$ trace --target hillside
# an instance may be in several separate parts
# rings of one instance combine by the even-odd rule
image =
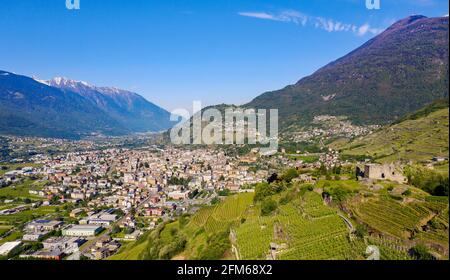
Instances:
[[[449,117],[448,100],[447,103],[435,103],[420,110],[391,125],[385,127],[374,133],[351,141],[345,140],[338,140],[329,146],[334,149],[341,150],[343,155],[360,156],[368,156],[380,162],[394,162],[399,160],[408,161],[425,161],[430,160],[436,156],[441,156],[448,157],[449,153]]]
[[[230,196],[217,205],[204,207],[192,216],[183,216],[174,221],[161,224],[154,230],[135,242],[126,245],[110,260],[187,259],[228,259],[251,260],[279,259],[284,260],[361,260],[366,258],[366,247],[372,244],[379,247],[382,259],[397,260],[411,259],[407,250],[417,244],[426,244],[444,255],[448,254],[448,199],[444,197],[434,197],[416,188],[391,182],[377,182],[381,187],[376,189],[369,183],[352,180],[332,181],[321,180],[314,185],[280,182],[256,185],[255,194],[251,193],[238,194]],[[326,203],[322,197],[322,192],[332,196],[334,203]],[[275,187],[279,190],[274,192],[265,191]],[[285,187],[281,189],[275,186],[285,183]],[[428,223],[434,226],[428,228],[422,227]],[[268,212],[268,204],[273,204]],[[376,213],[371,209],[377,209]]]
[[[70,138],[75,138],[81,135],[96,132],[114,135],[118,134],[129,133],[128,129],[119,125],[118,123],[103,113],[99,111],[97,107],[80,95],[70,92],[64,92],[58,89],[38,82],[31,78],[7,72],[0,71],[0,133],[25,136],[36,136]]]
[[[183,218],[171,223],[164,224],[139,241],[122,248],[118,254],[110,258],[116,260],[161,259],[170,259],[174,258],[183,259],[211,259],[206,256],[212,253],[210,250],[214,249],[210,241],[213,236],[219,237],[223,241],[225,246],[218,250],[219,255],[214,256],[215,259],[222,258],[222,254],[229,249],[230,245],[228,239],[230,227],[239,225],[242,219],[248,215],[247,210],[253,200],[253,193],[249,193],[236,196],[229,197],[219,204],[214,206],[205,207],[189,218]],[[182,250],[175,245],[183,242]],[[172,250],[161,250],[164,246],[172,248]]]
[[[107,135],[122,135],[137,132],[159,131],[171,128],[170,113],[146,100],[137,94],[113,88],[98,88],[85,83],[61,79],[45,82],[4,71],[0,71],[0,134],[6,134],[24,136],[35,136],[69,138],[78,138],[95,133],[99,133]]]
[[[309,124],[314,116],[323,115],[346,116],[355,124],[384,124],[394,121],[436,99],[448,97],[448,77],[449,73],[448,62],[448,17],[436,18],[427,18],[423,16],[411,16],[394,24],[382,33],[347,55],[327,65],[308,77],[303,78],[295,84],[280,90],[265,93],[244,106],[255,108],[278,108],[281,121],[281,127],[285,130],[295,130],[302,125]]]

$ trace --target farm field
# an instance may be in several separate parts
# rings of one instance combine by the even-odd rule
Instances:
[[[288,157],[293,160],[300,160],[304,162],[305,163],[313,163],[318,161],[319,160],[319,156],[315,155],[289,155]]]
[[[9,231],[12,227],[10,226],[0,225],[0,236],[4,236],[2,235]]]
[[[30,179],[25,179],[23,182],[16,184],[3,188],[0,189],[0,197],[13,198],[19,198],[26,199],[26,198],[34,200],[42,200],[43,198],[39,196],[35,195],[29,193],[30,190],[42,190],[42,189],[46,183],[45,181],[34,181]]]
[[[22,233],[17,231],[13,231],[12,233],[5,237],[1,239],[0,240],[0,245],[5,244],[3,243],[9,242],[16,241],[16,240],[21,238],[22,237]]]
[[[15,214],[7,215],[1,215],[0,218],[0,224],[10,225],[14,225],[19,224],[33,220],[47,215],[53,214],[60,208],[56,206],[42,206],[38,208],[26,210]]]

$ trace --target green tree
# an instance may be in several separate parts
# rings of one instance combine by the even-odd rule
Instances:
[[[297,170],[298,169],[292,168],[287,170],[281,175],[280,179],[285,181],[289,183],[295,178],[296,178],[300,175],[299,174]]]
[[[278,206],[276,201],[270,198],[265,200],[261,203],[261,215],[264,216],[270,215],[272,212],[276,210]]]
[[[355,233],[357,237],[362,239],[363,238],[368,234],[367,228],[363,225],[359,224],[357,224],[355,231]]]
[[[111,231],[112,234],[116,234],[120,232],[121,230],[119,226],[118,225],[114,225]]]

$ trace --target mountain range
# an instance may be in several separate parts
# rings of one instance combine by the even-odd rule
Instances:
[[[0,71],[0,133],[5,134],[31,136],[77,138],[92,134],[119,135],[148,132],[156,132],[169,129],[173,124],[170,120],[170,113],[150,102],[141,96],[135,93],[111,87],[97,87],[84,82],[75,81],[64,78],[57,78],[47,81],[43,81],[4,71]]]
[[[301,126],[309,124],[313,117],[319,115],[347,116],[354,124],[383,124],[391,122],[419,109],[437,99],[449,97],[448,79],[449,75],[449,50],[448,46],[449,26],[448,17],[432,18],[417,15],[406,18],[395,23],[380,34],[350,53],[318,70],[310,76],[303,78],[295,84],[276,91],[266,92],[243,106],[249,108],[279,108],[280,122],[280,127],[285,130],[294,130]]]
[[[343,57],[325,66],[314,73],[283,89],[264,93],[241,107],[248,108],[279,109],[281,131],[295,131],[310,124],[314,117],[320,115],[344,116],[357,125],[390,123],[435,101],[449,96],[449,47],[449,26],[448,17],[431,18],[415,15],[398,21],[383,32]],[[168,112],[146,100],[136,93],[109,87],[99,87],[63,78],[56,78],[49,81],[42,81],[0,70],[0,133],[22,135],[69,137],[80,137],[94,133],[118,135],[140,132],[168,130],[173,124]],[[214,106],[223,110],[227,105]]]

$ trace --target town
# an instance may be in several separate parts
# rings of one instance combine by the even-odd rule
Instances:
[[[30,158],[32,164],[22,163],[20,168],[5,172],[0,177],[0,186],[7,187],[1,192],[0,217],[13,222],[2,226],[2,236],[12,233],[20,235],[19,241],[8,243],[2,254],[8,253],[25,242],[40,243],[38,251],[34,246],[31,253],[21,253],[20,258],[47,259],[78,259],[82,258],[103,259],[115,253],[120,247],[121,241],[135,240],[145,231],[152,229],[159,223],[187,213],[192,213],[202,206],[217,202],[219,196],[229,192],[250,191],[241,190],[241,186],[260,182],[268,178],[269,170],[251,170],[248,163],[256,160],[256,157],[229,158],[223,152],[212,149],[197,149],[192,151],[174,148],[161,149],[153,147],[137,149],[110,149],[69,153],[56,156],[35,155]],[[23,223],[12,218],[23,217],[27,213],[31,213],[30,217],[40,216],[30,221],[25,217]],[[19,190],[20,195],[13,195],[15,190]],[[5,196],[7,190],[13,193]]]

